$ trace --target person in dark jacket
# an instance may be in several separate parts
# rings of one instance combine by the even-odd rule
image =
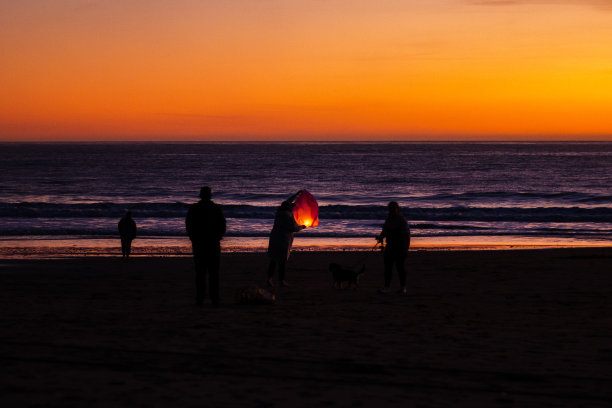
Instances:
[[[211,200],[212,195],[210,187],[204,185],[200,192],[200,201],[190,206],[185,220],[187,233],[191,241],[193,252],[196,274],[196,304],[201,305],[206,297],[207,287],[206,279],[208,274],[208,289],[211,302],[215,305],[219,303],[219,277],[220,255],[220,242],[226,231],[226,220],[220,207]]]
[[[381,293],[388,293],[391,282],[393,265],[395,265],[399,276],[400,286],[399,293],[403,295],[407,294],[406,281],[405,261],[410,245],[410,232],[407,221],[400,211],[400,208],[397,202],[393,201],[388,204],[388,215],[383,226],[381,234],[376,238],[381,243],[386,239],[386,245],[384,251],[384,287],[378,291]]]
[[[131,244],[136,235],[137,229],[136,224],[132,217],[132,212],[128,210],[123,218],[122,217],[118,224],[118,229],[121,241],[122,254],[123,258],[128,258],[131,252]]]

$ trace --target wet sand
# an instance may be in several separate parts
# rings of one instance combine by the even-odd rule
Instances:
[[[194,306],[193,265],[189,257],[159,258],[77,258],[58,260],[0,260],[0,357],[1,361],[0,402],[1,407],[48,406],[103,406],[320,407],[417,406],[422,407],[473,406],[569,406],[608,407],[612,399],[612,248],[555,250],[412,252],[408,264],[409,293],[406,297],[376,293],[382,282],[381,257],[379,253],[331,252],[292,253],[288,271],[289,288],[278,288],[276,305],[240,305],[233,300],[236,289],[251,284],[264,285],[267,257],[260,253],[223,255],[220,306]],[[328,262],[337,262],[350,267],[367,266],[359,289],[332,289]]]

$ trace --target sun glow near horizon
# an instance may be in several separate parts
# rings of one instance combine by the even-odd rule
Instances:
[[[30,0],[0,7],[2,63],[0,67],[0,140],[267,140],[420,139],[519,138],[612,140],[612,8],[604,1],[504,1],[437,0],[429,2],[387,0],[375,4],[364,0],[353,1],[237,2],[230,3],[156,0],[148,3],[133,2],[60,0],[52,4],[39,0]]]

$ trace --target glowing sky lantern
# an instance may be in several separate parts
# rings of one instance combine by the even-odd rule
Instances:
[[[319,222],[318,211],[318,203],[314,196],[306,190],[303,189],[295,201],[295,205],[293,209],[293,215],[296,221],[300,225],[304,225],[308,227],[318,226]]]

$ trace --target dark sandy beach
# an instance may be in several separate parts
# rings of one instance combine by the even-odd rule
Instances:
[[[409,296],[377,294],[382,282],[381,257],[376,253],[294,253],[289,261],[288,278],[292,286],[276,289],[276,305],[239,305],[234,300],[235,289],[250,284],[265,284],[266,254],[229,254],[222,257],[221,306],[194,307],[192,258],[134,258],[126,262],[116,258],[78,258],[59,260],[6,260],[0,262],[0,354],[1,364],[0,407],[52,406],[172,406],[317,407],[404,406],[437,407],[456,406],[577,407],[611,406],[612,400],[612,248],[547,250],[412,252],[409,258]],[[366,263],[366,274],[359,289],[332,290],[328,268],[331,261],[354,267]]]

